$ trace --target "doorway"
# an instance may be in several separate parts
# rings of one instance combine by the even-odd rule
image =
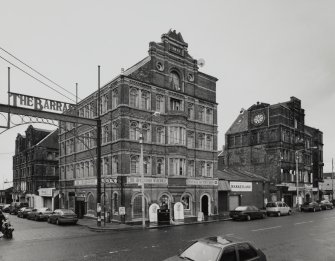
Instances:
[[[204,216],[208,216],[208,212],[209,214],[208,208],[209,204],[208,203],[209,199],[207,195],[204,195],[201,200],[201,210],[204,214]]]
[[[84,198],[76,198],[75,207],[75,212],[80,219],[83,218],[86,213],[85,212],[85,203]]]

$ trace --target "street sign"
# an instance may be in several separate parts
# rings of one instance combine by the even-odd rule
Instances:
[[[121,215],[125,215],[125,207],[119,207],[119,214]]]

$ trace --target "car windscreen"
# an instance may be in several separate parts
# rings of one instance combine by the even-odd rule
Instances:
[[[240,206],[236,208],[235,207],[235,211],[243,211],[247,210],[248,207],[246,206]]]
[[[221,250],[221,248],[208,244],[204,242],[200,242],[198,241],[185,250],[181,255],[180,253],[180,257],[183,258],[196,261],[200,261],[217,260]]]
[[[65,214],[73,214],[75,213],[71,210],[63,209],[61,211]]]

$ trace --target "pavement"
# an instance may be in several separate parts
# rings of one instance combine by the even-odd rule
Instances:
[[[204,221],[197,221],[196,218],[186,218],[180,221],[175,221],[171,220],[170,223],[165,223],[161,224],[155,223],[149,223],[147,222],[145,227],[142,226],[142,223],[130,224],[125,224],[117,222],[112,222],[108,223],[108,222],[101,221],[101,226],[98,226],[96,218],[88,217],[83,218],[78,220],[77,224],[81,226],[85,226],[92,230],[101,232],[106,231],[120,231],[133,230],[150,229],[154,229],[168,227],[187,225],[198,224],[208,223],[222,221],[226,220],[230,220],[229,216],[229,212],[222,215],[216,216],[207,217]]]

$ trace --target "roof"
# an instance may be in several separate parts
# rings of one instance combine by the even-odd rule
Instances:
[[[241,112],[238,116],[237,118],[231,126],[226,133],[227,134],[239,133],[248,130],[248,114],[247,110],[241,110]]]
[[[150,58],[152,57],[148,56],[146,57],[131,67],[126,70],[123,74],[126,76],[128,76],[132,73],[134,72],[147,63],[152,59]]]
[[[219,180],[236,181],[248,182],[253,181],[268,181],[268,179],[264,177],[251,172],[245,170],[226,168],[227,169],[219,170],[217,171],[218,177]]]
[[[51,132],[40,141],[34,146],[39,146],[40,145],[46,140],[53,134],[59,130],[57,129]]]

